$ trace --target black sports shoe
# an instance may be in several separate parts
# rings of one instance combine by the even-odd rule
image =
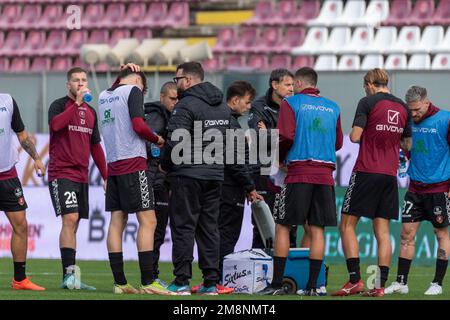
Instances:
[[[275,288],[271,286],[266,287],[266,288],[259,292],[257,292],[257,295],[287,295],[287,291],[286,291],[285,287],[281,287]]]

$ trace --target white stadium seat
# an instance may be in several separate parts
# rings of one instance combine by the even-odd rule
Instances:
[[[433,70],[450,70],[450,53],[446,54],[438,54],[434,57],[431,68]]]
[[[443,40],[439,46],[435,47],[432,51],[432,53],[450,53],[450,28],[449,26]]]
[[[407,56],[404,54],[391,54],[386,59],[384,68],[388,70],[399,70],[406,69],[407,67]]]
[[[365,1],[357,0],[347,0],[346,4],[342,14],[331,24],[334,26],[351,26],[355,25],[362,19],[364,15],[366,10],[366,6]]]
[[[384,67],[384,59],[382,55],[380,54],[369,54],[364,57],[361,66],[360,70],[371,70],[375,68],[378,68],[383,69]]]
[[[360,59],[359,55],[343,55],[340,60],[338,66],[338,70],[343,71],[356,71],[360,69]]]
[[[351,40],[349,44],[340,50],[342,54],[343,53],[353,53],[358,54],[367,47],[372,45],[374,41],[374,29],[371,27],[359,27],[354,30]]]
[[[304,42],[302,46],[296,47],[292,49],[292,55],[310,55],[315,53],[317,49],[323,46],[327,42],[328,38],[328,29],[324,27],[314,27],[309,29]]]
[[[350,28],[346,27],[334,27],[331,32],[327,42],[322,46],[318,48],[315,52],[318,54],[337,54],[349,44],[351,37],[351,32]]]
[[[409,70],[429,70],[431,67],[431,58],[429,54],[413,54],[410,58],[409,60],[408,67]]]
[[[441,45],[443,41],[444,37],[444,28],[441,26],[427,26],[424,30],[419,45],[409,50],[413,53],[429,53],[433,51]]]
[[[309,26],[328,26],[333,25],[333,21],[335,21],[338,17],[342,15],[343,9],[343,1],[339,0],[327,0],[323,2],[319,16],[315,19],[308,21],[307,24]]]
[[[416,26],[406,26],[401,29],[398,38],[397,43],[392,47],[386,48],[385,53],[407,53],[414,48],[418,46],[420,39],[421,34],[420,31],[420,27]]]
[[[389,17],[390,9],[389,0],[372,0],[368,5],[365,13],[363,17],[354,23],[355,26],[367,26],[376,27],[380,26],[381,22],[385,21]]]
[[[362,48],[360,52],[362,54],[368,54],[372,53],[381,54],[385,52],[387,48],[392,47],[397,41],[397,31],[395,27],[382,27],[378,29],[378,30],[375,36],[373,43],[367,46]]]
[[[337,69],[337,56],[335,55],[320,55],[316,60],[315,66],[314,69],[318,71],[333,71]]]

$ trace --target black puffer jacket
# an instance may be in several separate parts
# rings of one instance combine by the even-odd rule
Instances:
[[[230,109],[223,101],[223,93],[216,87],[208,82],[203,82],[188,89],[182,93],[169,121],[168,130],[168,138],[166,142],[166,147],[163,151],[161,162],[161,166],[165,171],[169,171],[174,176],[180,176],[203,180],[210,180],[223,181],[224,177],[224,167],[223,160],[225,149],[225,137],[226,129],[230,129]],[[198,141],[194,141],[194,125],[196,125],[197,131],[201,132],[203,136],[208,129],[217,129],[222,135],[223,140],[222,149],[222,163],[217,164],[213,163],[212,164],[206,163],[204,158],[205,150],[212,142],[206,141],[205,137],[195,137]],[[190,146],[182,149],[190,154],[185,155],[177,144],[186,143],[181,137],[178,141],[171,140],[176,129],[186,129],[190,134]],[[184,160],[178,164],[174,164],[172,157],[172,150],[176,147],[178,148],[173,153],[183,157]],[[196,157],[199,161],[194,162],[194,150],[196,145],[202,146],[196,150]],[[206,153],[211,149],[210,145]]]
[[[249,128],[256,130],[259,137],[258,123],[261,121],[265,124],[267,128],[268,140],[268,151],[270,147],[270,139],[271,129],[276,129],[277,125],[279,110],[279,105],[274,102],[272,98],[273,89],[269,88],[265,95],[258,98],[253,101],[251,107],[249,114],[248,121]],[[258,164],[256,165],[254,164],[250,166],[253,173],[259,173],[261,165],[258,157]],[[258,140],[258,146],[259,144],[259,138]]]
[[[146,124],[157,134],[161,136],[165,139],[167,138],[168,128],[168,124],[171,114],[159,101],[144,103],[145,118]],[[167,183],[166,175],[158,170],[158,166],[160,162],[160,157],[154,158],[151,154],[151,143],[146,141],[147,152],[148,166],[153,182],[153,187],[157,190],[163,187],[165,183]],[[164,151],[162,149],[161,153]]]

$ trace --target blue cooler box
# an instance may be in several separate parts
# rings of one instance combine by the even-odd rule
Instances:
[[[305,248],[296,248],[289,250],[289,254],[287,258],[283,280],[283,284],[287,289],[290,294],[295,294],[297,290],[302,289],[306,289],[306,287],[309,275],[309,249]],[[317,287],[326,286],[326,275],[325,266],[323,262],[321,269],[318,279],[317,283]]]

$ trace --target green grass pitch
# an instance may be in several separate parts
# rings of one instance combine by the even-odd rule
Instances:
[[[262,297],[254,295],[234,295],[207,297],[194,295],[181,297],[149,295],[113,295],[112,290],[113,280],[108,261],[78,261],[77,265],[81,268],[81,275],[82,281],[97,288],[96,292],[72,291],[59,289],[61,278],[61,265],[59,260],[28,260],[27,265],[27,272],[29,277],[38,284],[47,288],[46,292],[13,291],[10,287],[13,270],[11,259],[2,258],[0,262],[0,300],[41,300],[96,300],[100,299],[113,300],[127,299],[140,300],[157,300],[164,299],[185,300],[190,299],[197,300],[201,299],[216,300],[259,300],[263,299],[284,300],[301,300],[341,299],[343,300],[352,299],[365,300],[374,298],[354,297],[335,298],[330,296],[324,297],[305,297],[295,296]],[[409,278],[410,293],[406,295],[387,296],[381,299],[395,300],[412,299],[439,299],[450,300],[450,281],[448,275],[443,285],[444,291],[443,295],[429,298],[423,295],[434,276],[434,266],[426,267],[418,267],[413,264]],[[327,292],[331,292],[339,288],[347,279],[347,274],[345,264],[330,265]],[[128,282],[135,286],[139,284],[140,277],[138,262],[125,262],[125,269]],[[160,278],[168,283],[173,279],[172,272],[172,263],[162,263],[160,267],[161,271]],[[193,267],[194,276],[190,285],[197,285],[200,281],[201,275],[195,263]],[[395,279],[397,269],[391,268],[388,284]],[[367,266],[362,265],[360,270],[365,271]],[[368,278],[363,274],[363,281]]]

